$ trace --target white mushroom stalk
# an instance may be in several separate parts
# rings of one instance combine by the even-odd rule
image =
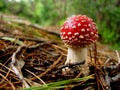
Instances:
[[[65,63],[66,64],[68,64],[73,63],[71,64],[76,63],[82,62],[86,60],[87,60],[87,48],[85,47],[76,47],[78,48],[74,47],[68,47],[67,59]]]
[[[91,18],[90,18],[85,15],[73,15],[73,16],[69,18],[66,20],[61,28],[61,34],[60,32],[61,38],[68,48],[67,60],[66,60],[65,64],[70,64],[77,63],[81,62],[85,60],[86,65],[87,63],[87,46],[93,44],[91,43],[95,43],[98,37],[98,32],[96,26],[96,25]]]

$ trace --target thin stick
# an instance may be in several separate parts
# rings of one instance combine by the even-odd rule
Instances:
[[[43,76],[49,72],[54,68],[56,64],[58,64],[62,57],[61,55],[57,60],[58,61],[56,61],[44,72],[38,75],[39,78]],[[29,79],[33,80],[38,79],[35,77]]]
[[[63,48],[53,44],[51,45],[54,46],[54,47],[59,49],[65,52],[66,54],[67,52],[67,50]]]
[[[119,54],[117,50],[115,50],[118,60],[119,65],[120,63],[120,58]]]
[[[116,76],[112,77],[112,82],[114,82],[120,79],[120,74],[119,72]]]
[[[14,73],[14,71],[7,67],[1,63],[0,64],[1,66],[5,68]]]
[[[95,50],[94,49],[94,54],[95,64],[97,61],[97,46],[95,42],[94,44]]]
[[[12,68],[14,72],[22,82],[25,87],[28,88],[30,87],[24,79],[24,78],[20,72],[16,67],[16,65],[15,67],[16,63],[17,59],[16,60],[17,56],[17,55],[21,50],[24,46],[20,47],[17,47],[19,48],[15,51],[17,52],[14,52],[11,58],[11,68]]]
[[[5,77],[7,78],[10,72],[10,69],[7,73],[6,71],[6,76]],[[4,77],[0,82],[0,83],[4,82]]]
[[[26,69],[25,70],[34,76],[39,80],[45,85],[47,86],[47,84],[40,78],[36,75],[30,71]]]
[[[2,77],[11,85],[12,89],[12,90],[16,90],[13,84],[4,76],[0,73],[1,78]]]
[[[90,48],[88,48],[89,52],[89,54],[91,62],[92,62],[92,56]]]

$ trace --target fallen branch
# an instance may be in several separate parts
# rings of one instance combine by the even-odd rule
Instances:
[[[17,55],[20,54],[20,53],[23,48],[30,49],[34,49],[40,47],[42,45],[47,44],[45,43],[40,43],[35,45],[29,46],[30,47],[25,46],[17,47],[19,48],[15,51],[17,52],[14,52],[11,58],[11,67],[14,72],[22,82],[25,87],[28,88],[30,87],[24,79],[24,78],[20,69],[20,67],[23,68],[19,65],[18,64],[18,63],[16,62],[21,61],[17,59]]]
[[[14,52],[11,58],[11,67],[14,72],[18,77],[21,81],[25,87],[25,88],[29,88],[30,87],[24,79],[24,78],[21,72],[20,68],[17,67],[17,62],[16,64],[17,60],[17,55],[21,52],[22,48],[26,47],[24,46],[20,47],[17,47],[19,48],[15,51],[17,52]]]

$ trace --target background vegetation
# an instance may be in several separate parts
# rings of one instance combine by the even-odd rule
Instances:
[[[105,43],[110,44],[116,48],[118,49],[120,44],[119,39],[120,41],[120,4],[120,0],[0,0],[0,12],[8,14],[12,14],[26,18],[35,23],[39,24],[43,26],[60,26],[67,17],[72,15],[75,14],[85,14],[94,19],[95,23],[96,22],[99,29],[99,32],[102,37],[102,41]]]

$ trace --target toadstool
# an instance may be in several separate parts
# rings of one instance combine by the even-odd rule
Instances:
[[[65,63],[65,64],[69,64],[78,63],[84,61],[85,61],[86,65],[87,63],[87,46],[93,44],[91,43],[95,43],[98,37],[98,33],[97,28],[95,22],[93,22],[93,20],[85,15],[74,15],[70,17],[64,22],[64,23],[60,30],[60,34],[61,38],[68,48],[67,59]]]

